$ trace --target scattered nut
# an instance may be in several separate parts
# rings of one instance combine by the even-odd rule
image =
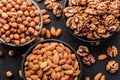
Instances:
[[[86,77],[85,80],[90,80],[90,77]]]
[[[50,30],[52,36],[56,36],[56,31],[54,26],[52,26]]]
[[[114,46],[109,46],[107,49],[107,54],[111,57],[117,57],[118,53],[118,49]]]
[[[83,57],[82,61],[83,61],[85,65],[90,66],[95,63],[95,59],[93,55],[92,54],[88,54],[88,55]]]
[[[117,72],[119,68],[119,64],[115,61],[109,61],[106,66],[106,70],[110,72],[112,74],[116,73]]]
[[[2,57],[4,55],[2,51],[0,51],[0,57]]]
[[[19,70],[19,75],[21,79],[22,77],[22,72],[23,71]]]
[[[89,53],[89,51],[87,47],[85,46],[79,46],[78,51],[77,49],[77,54],[80,54],[78,55],[83,57],[88,55]]]
[[[56,32],[56,37],[59,37],[61,35],[62,31],[62,29],[58,28]]]
[[[11,71],[7,71],[6,74],[6,75],[8,78],[13,76],[13,73]]]
[[[105,60],[107,57],[107,55],[103,54],[102,54],[98,56],[98,60]]]
[[[8,51],[9,56],[14,56],[14,54],[15,54],[13,50],[9,50],[9,53]]]
[[[97,73],[94,78],[94,80],[106,80],[105,77],[106,76],[101,73]]]

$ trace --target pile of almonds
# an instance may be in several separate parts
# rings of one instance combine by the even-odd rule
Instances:
[[[31,53],[32,54],[29,54],[26,58],[26,60],[24,64],[24,69],[26,80],[39,80],[37,79],[44,80],[51,80],[49,79],[56,80],[78,80],[78,75],[79,77],[81,70],[80,72],[80,67],[77,59],[75,54],[70,50],[71,49],[61,43],[55,42],[47,42],[45,43],[36,45],[36,46]]]
[[[0,37],[7,43],[11,43],[17,45],[15,46],[20,46],[18,45],[23,44],[29,41],[35,37],[39,35],[38,34],[40,30],[40,14],[39,10],[37,10],[36,6],[30,1],[32,0],[2,0],[2,2],[0,4]]]

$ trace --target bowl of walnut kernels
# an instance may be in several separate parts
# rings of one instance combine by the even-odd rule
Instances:
[[[32,0],[2,0],[0,3],[0,40],[5,44],[11,46],[24,46],[31,43],[32,42],[33,42],[40,33],[42,26],[43,23],[42,18],[42,14],[41,14],[39,6]]]
[[[104,40],[110,38],[114,33],[119,32],[120,28],[119,20],[120,14],[120,1],[118,0],[87,0],[66,0],[64,6],[65,6],[64,11],[64,18],[66,23],[66,27],[67,27],[71,34],[80,40],[87,42],[96,42]]]

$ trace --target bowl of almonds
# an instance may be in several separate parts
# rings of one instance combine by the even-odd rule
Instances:
[[[82,68],[81,61],[79,57],[76,53],[73,48],[66,43],[62,41],[53,39],[49,39],[42,41],[35,44],[27,51],[24,58],[22,62],[22,71],[23,79],[26,80],[51,80],[49,79],[56,80],[80,80],[81,76]]]
[[[80,40],[87,42],[99,42],[106,39],[110,38],[112,35],[120,30],[120,25],[119,20],[120,14],[120,1],[118,0],[113,1],[107,0],[108,1],[102,0],[97,0],[99,1],[93,0],[66,0],[64,4],[65,7],[63,11],[64,12],[64,16],[63,16],[66,23],[66,26],[68,30],[69,30],[71,34]]]
[[[34,41],[39,34],[40,34],[43,22],[42,20],[42,16],[39,6],[32,0],[2,0],[0,3],[0,40],[5,44],[11,46],[23,46],[29,44]]]

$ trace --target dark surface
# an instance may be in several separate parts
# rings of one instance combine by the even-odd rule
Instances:
[[[105,76],[106,74],[106,80],[120,80],[120,70],[114,75],[109,74],[105,69],[105,66],[109,60],[115,60],[120,63],[120,58],[119,60],[120,55],[120,53],[118,57],[117,55],[117,58],[112,58],[108,57],[105,61],[97,61],[97,56],[102,53],[106,53],[106,48],[111,45],[115,45],[118,49],[120,52],[120,37],[119,39],[120,33],[115,34],[115,35],[108,40],[107,40],[103,42],[98,46],[91,46],[87,43],[81,41],[75,38],[71,35],[70,34],[65,26],[65,24],[62,17],[59,19],[55,17],[52,13],[52,11],[48,11],[47,13],[51,15],[52,23],[46,27],[49,28],[51,27],[49,26],[55,26],[56,28],[58,27],[62,28],[62,36],[61,36],[58,38],[56,38],[64,41],[69,44],[76,50],[77,50],[78,46],[81,45],[85,45],[89,47],[90,51],[90,53],[91,53],[95,56],[96,62],[95,64],[90,67],[88,67],[83,64],[82,63],[83,68],[83,72],[81,80],[85,80],[83,79],[87,76],[90,76],[91,78],[91,80],[93,80],[93,78],[98,72],[102,72]],[[0,58],[0,80],[23,80],[19,78],[18,72],[21,68],[21,63],[22,61],[21,54],[26,52],[28,49],[27,45],[26,47],[21,47],[17,48],[11,47],[4,45],[0,45],[0,50],[4,53],[4,57]],[[14,75],[14,77],[10,79],[11,78],[6,78],[5,74],[8,70],[12,71]],[[14,57],[11,57],[8,55],[8,51],[11,49],[15,50],[15,54],[16,53]],[[42,1],[42,3],[39,3],[40,8],[45,8]],[[64,3],[64,0],[58,0],[59,2]]]

